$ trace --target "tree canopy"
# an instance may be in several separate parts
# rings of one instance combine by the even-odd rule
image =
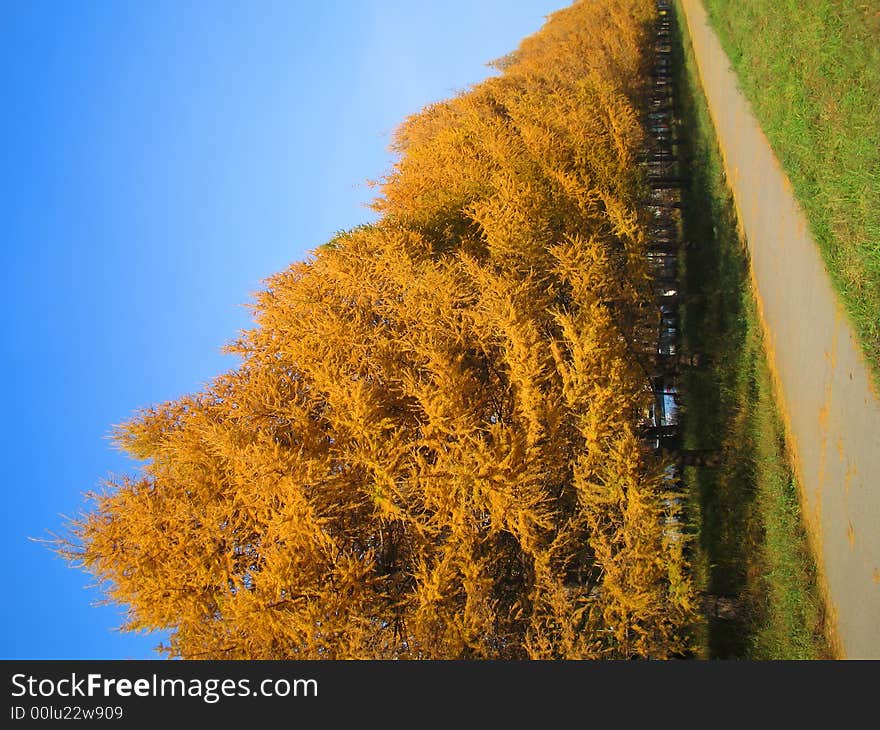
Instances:
[[[309,258],[270,278],[254,303],[255,326],[228,347],[242,363],[195,394],[143,410],[115,431],[116,442],[144,464],[140,475],[111,481],[92,501],[59,548],[102,581],[109,599],[128,607],[128,630],[170,630],[169,655],[190,658],[541,658],[668,657],[684,652],[694,599],[681,544],[662,529],[670,510],[668,464],[639,438],[639,423],[652,395],[633,343],[651,310],[652,294],[646,262],[645,174],[636,161],[645,144],[642,101],[647,84],[653,1],[610,0],[578,3],[551,16],[543,29],[498,63],[499,75],[407,119],[394,136],[397,161],[380,185],[379,222],[339,235]]]

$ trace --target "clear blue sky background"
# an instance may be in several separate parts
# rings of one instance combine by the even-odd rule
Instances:
[[[364,205],[373,195],[363,182],[387,170],[389,133],[405,116],[490,74],[485,63],[510,51],[566,0],[447,0],[432,2],[381,0],[254,2],[43,2],[11,0],[0,5],[0,181],[0,252],[6,325],[0,339],[2,378],[3,559],[2,658],[149,658],[162,636],[121,634],[119,608],[93,606],[99,597],[86,574],[69,568],[43,546],[27,540],[61,528],[60,514],[76,514],[85,492],[110,473],[135,469],[106,440],[111,425],[127,419],[136,408],[191,392],[235,363],[218,351],[250,322],[245,304],[264,278],[304,256],[336,231],[372,219]]]

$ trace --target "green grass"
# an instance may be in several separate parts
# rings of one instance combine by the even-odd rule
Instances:
[[[678,101],[689,185],[683,193],[684,239],[697,243],[683,253],[683,288],[687,294],[705,296],[684,306],[682,313],[682,349],[709,355],[711,368],[686,371],[682,383],[685,396],[685,447],[693,449],[721,449],[725,455],[721,467],[685,470],[699,536],[694,547],[695,573],[701,589],[709,594],[736,598],[739,608],[736,618],[707,618],[697,631],[698,655],[711,658],[787,659],[826,658],[832,656],[824,634],[825,618],[816,572],[801,517],[798,491],[775,399],[756,306],[749,279],[747,251],[739,235],[731,193],[727,187],[713,129],[695,72],[690,47],[679,47]]]
[[[875,0],[703,0],[712,22],[739,77],[740,84],[784,168],[805,211],[837,291],[858,332],[876,384],[880,385],[880,4]]]

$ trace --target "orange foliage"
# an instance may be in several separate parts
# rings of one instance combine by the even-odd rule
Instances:
[[[394,140],[400,158],[382,185],[381,222],[339,236],[310,259],[272,277],[255,304],[256,326],[230,347],[244,363],[197,394],[144,411],[115,433],[125,450],[146,462],[141,478],[118,481],[94,502],[61,549],[104,581],[109,598],[128,607],[130,629],[170,629],[169,654],[192,658],[517,658],[668,657],[684,651],[693,598],[680,545],[670,543],[662,530],[666,484],[663,464],[636,438],[637,423],[651,395],[626,339],[651,297],[645,262],[644,178],[634,160],[645,140],[637,104],[644,85],[651,0],[581,2],[552,16],[543,30],[498,64],[504,73],[406,120]]]

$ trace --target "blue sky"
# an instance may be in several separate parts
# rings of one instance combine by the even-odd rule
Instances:
[[[5,571],[0,658],[150,658],[161,636],[120,634],[118,607],[92,605],[99,599],[86,574],[69,568],[43,546],[27,540],[61,528],[60,514],[76,514],[84,493],[109,475],[135,469],[106,439],[111,425],[126,420],[136,408],[191,392],[235,363],[219,349],[250,323],[244,305],[263,280],[343,229],[372,219],[364,204],[373,197],[364,180],[380,177],[389,164],[389,133],[405,116],[490,74],[484,63],[511,50],[565,0],[446,0],[434,3],[369,0],[221,2],[44,2],[11,0],[0,7],[0,151],[0,221],[5,234],[0,250],[6,323],[0,343],[4,413],[0,422],[5,493],[2,534]]]

